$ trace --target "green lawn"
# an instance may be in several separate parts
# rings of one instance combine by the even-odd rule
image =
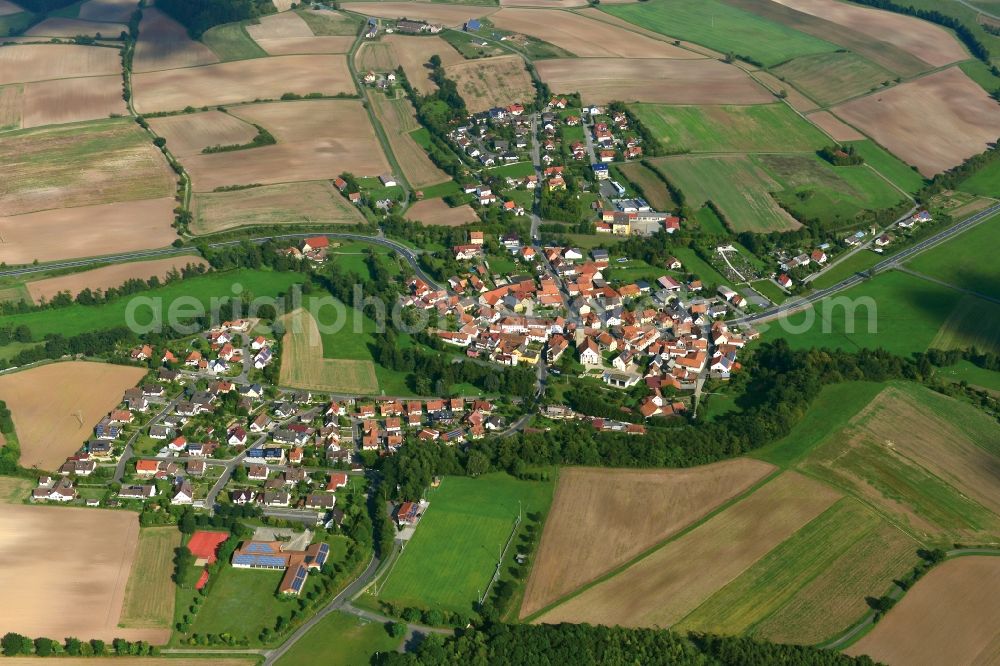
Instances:
[[[245,22],[238,22],[221,25],[211,28],[203,34],[201,40],[207,46],[223,61],[227,61],[266,57],[267,53],[250,37],[245,28]]]
[[[720,235],[730,235],[730,232],[722,221],[715,212],[710,208],[705,206],[697,210],[695,217],[699,224],[702,231],[707,234]]]
[[[171,305],[182,297],[193,298],[208,310],[211,297],[220,298],[234,295],[233,287],[242,286],[242,295],[251,294],[255,297],[275,296],[286,292],[292,285],[302,281],[298,273],[281,273],[259,270],[242,269],[204,275],[181,280],[159,288],[145,291],[140,294],[115,300],[110,303],[94,306],[73,305],[61,308],[40,310],[19,314],[0,316],[0,326],[13,326],[26,325],[31,329],[33,339],[40,340],[50,333],[58,333],[66,336],[127,325],[126,315],[133,302],[134,321],[142,327],[153,323],[153,311],[161,313],[164,326],[168,325]],[[189,312],[188,305],[177,304],[178,313]]]
[[[1000,298],[1000,263],[996,262],[995,251],[1000,245],[1000,213],[942,244],[918,255],[906,263],[909,268],[959,287]]]
[[[964,381],[973,386],[1000,393],[1000,372],[993,371],[978,367],[969,361],[963,360],[952,366],[936,369],[935,377],[956,383]]]
[[[390,637],[383,624],[369,621],[341,612],[335,612],[325,617],[276,662],[278,666],[353,666],[367,663],[376,652],[387,652],[395,650],[400,645],[402,639]]]
[[[825,107],[839,101],[869,92],[872,88],[879,87],[886,81],[890,81],[895,78],[895,74],[853,52],[846,52],[816,54],[799,57],[772,70],[775,75],[789,82],[804,93]]]
[[[603,11],[643,27],[668,36],[699,43],[723,53],[733,52],[737,55],[751,57],[766,66],[772,66],[801,55],[836,51],[838,46],[765,19],[717,0],[651,0],[642,3],[600,6]]]
[[[893,271],[879,275],[834,297],[825,299],[806,311],[769,323],[769,330],[762,334],[765,339],[785,338],[794,349],[806,349],[817,347],[850,349],[882,347],[895,354],[905,355],[926,350],[956,305],[958,294],[953,290],[910,275]]]
[[[439,487],[428,491],[427,496],[430,505],[409,543],[383,585],[379,598],[398,605],[437,608],[471,614],[479,594],[485,590],[495,570],[500,553],[512,530],[520,502],[522,513],[546,512],[552,498],[553,483],[521,481],[501,473],[475,478],[446,476]]]
[[[914,194],[924,186],[925,181],[919,173],[871,140],[845,142],[845,145],[853,146],[867,164],[875,169],[903,191]]]
[[[809,283],[813,288],[822,289],[831,286],[856,273],[867,270],[883,259],[883,256],[868,250],[860,250],[835,265],[826,272]]]
[[[284,571],[241,569],[225,566],[221,570],[191,628],[191,633],[229,633],[236,637],[246,636],[253,644],[264,626],[273,628],[275,620],[279,615],[287,616],[296,605],[296,599],[278,599],[277,590]]]
[[[413,130],[409,133],[416,143],[426,150],[430,150],[433,144],[429,131],[423,127]]]
[[[422,188],[423,195],[424,199],[433,199],[455,194],[461,194],[463,191],[462,186],[453,180],[450,180],[443,183],[429,186]]]
[[[985,196],[1000,198],[1000,160],[994,160],[991,164],[965,180],[959,185],[959,189],[968,192]]]
[[[669,150],[699,152],[752,152],[759,151],[778,152],[813,151],[829,143],[825,135],[783,103],[746,106],[674,106],[644,103],[632,105],[640,120]]]
[[[485,171],[494,176],[504,178],[508,177],[515,178],[522,178],[531,175],[535,173],[533,164],[529,161],[524,161],[516,163],[490,168]]]
[[[780,304],[789,297],[779,286],[769,279],[763,279],[750,284],[751,287],[773,303]]]

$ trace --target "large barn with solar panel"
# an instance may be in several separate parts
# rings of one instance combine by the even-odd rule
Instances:
[[[233,567],[242,568],[280,570],[286,571],[279,587],[279,593],[297,595],[301,593],[310,570],[318,570],[325,564],[329,556],[329,546],[325,543],[310,544],[304,551],[296,550],[286,550],[287,543],[278,541],[244,541],[233,554],[231,562]]]

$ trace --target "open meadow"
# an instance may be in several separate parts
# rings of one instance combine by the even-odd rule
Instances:
[[[399,646],[400,639],[389,636],[382,623],[370,621],[340,611],[326,616],[285,654],[276,662],[276,666],[351,666],[367,662],[375,652],[391,652]]]
[[[189,229],[196,234],[209,234],[240,227],[306,224],[363,224],[365,219],[354,205],[336,191],[330,182],[325,181],[286,183],[225,192],[196,193],[193,199],[193,220]]]
[[[584,103],[606,103],[612,101],[643,101],[652,103],[677,104],[761,104],[773,101],[773,95],[738,68],[710,59],[687,60],[667,59],[575,58],[545,60],[535,63],[539,76],[557,93],[580,92]]]
[[[316,319],[307,310],[297,310],[284,317],[285,334],[282,343],[280,382],[283,386],[336,393],[349,393],[372,394],[378,393],[379,385],[372,360],[340,358],[336,359],[324,358],[324,344]],[[352,311],[346,308],[347,329],[353,320]]]
[[[793,85],[811,98],[824,105],[832,104],[859,95],[865,94],[896,77],[893,73],[852,52],[840,52],[831,54],[821,54],[799,57],[773,69],[773,73]]]
[[[171,225],[176,201],[171,196],[162,198],[66,208],[57,208],[13,216],[0,216],[0,261],[12,265],[29,264],[36,260],[45,261],[98,256],[167,246],[178,237]],[[94,219],[100,219],[100,225],[91,224]]]
[[[823,512],[840,497],[839,493],[820,483],[793,472],[786,472],[762,486],[748,496],[639,560],[621,572],[586,589],[534,620],[541,623],[579,622],[636,627],[667,627],[676,623],[769,552]]]
[[[302,95],[321,93],[325,95],[352,94],[356,93],[344,55],[290,55],[237,61],[171,70],[137,73],[134,78],[135,106],[138,112],[168,111],[181,110],[188,106],[197,107],[230,104],[258,99],[277,99],[287,92]]]
[[[922,174],[928,177],[957,165],[970,156],[983,152],[1000,134],[1000,115],[996,111],[997,103],[957,67],[952,67],[888,89],[833,107],[834,114],[861,130],[904,161],[917,167]]]
[[[623,174],[628,181],[638,188],[641,188],[644,198],[652,205],[654,209],[662,211],[671,209],[675,205],[666,186],[656,172],[640,162],[629,162],[618,166],[618,170]]]
[[[942,563],[919,581],[873,630],[845,651],[851,655],[868,655],[879,662],[894,666],[935,666],[939,664],[995,664],[1000,643],[1000,630],[995,620],[1000,614],[1000,557],[966,556]]]
[[[637,557],[644,551],[702,518],[721,505],[749,488],[773,471],[773,466],[742,458],[685,470],[624,470],[601,468],[568,468],[561,471],[551,510],[547,519],[520,611],[521,618],[530,616],[573,591]]]
[[[415,189],[452,180],[449,175],[441,170],[431,161],[423,147],[416,142],[410,133],[421,127],[415,116],[413,105],[407,97],[391,99],[383,94],[375,93],[370,96],[371,106],[388,139],[393,154],[408,182]]]
[[[182,533],[174,526],[144,528],[140,530],[134,566],[127,585],[120,620],[122,626],[130,628],[156,628],[169,630],[174,619],[175,585],[172,578],[174,571],[174,550],[181,545]]]
[[[172,271],[179,271],[186,266],[191,265],[207,266],[207,262],[198,255],[185,254],[162,259],[121,263],[44,279],[30,281],[25,285],[32,299],[37,303],[51,299],[63,291],[74,297],[84,289],[95,291],[122,286],[127,280],[138,279],[147,280],[154,276],[163,279]]]
[[[1000,353],[1000,305],[986,301],[974,296],[961,296],[957,302],[955,307],[929,344],[929,348],[962,350],[974,348],[982,352]]]
[[[1000,161],[995,161],[961,183],[960,188],[964,191],[985,196],[996,198],[1000,198]]]
[[[376,137],[369,118],[359,100],[308,100],[303,101],[276,102],[243,106],[230,110],[233,115],[247,122],[264,127],[275,137],[277,144],[234,151],[190,155],[183,160],[192,180],[194,191],[203,192],[230,185],[270,184],[333,178],[346,171],[361,176],[373,176],[388,172],[389,166]]]
[[[139,27],[140,33],[135,49],[133,68],[135,72],[142,72],[199,66],[218,62],[219,58],[205,45],[191,39],[182,25],[156,9],[147,7],[143,11],[143,16]]]
[[[83,361],[50,363],[0,376],[0,400],[5,400],[11,412],[21,448],[20,464],[27,468],[37,467],[41,470],[55,470],[90,438],[94,424],[120,403],[125,390],[135,385],[145,374],[146,369]]]
[[[545,513],[552,499],[552,482],[520,481],[501,472],[475,478],[465,477],[445,477],[439,487],[428,491],[426,498],[430,503],[415,533],[386,579],[380,584],[379,599],[402,606],[430,607],[446,609],[470,615],[480,594],[484,592],[495,570],[500,552],[513,530],[520,506],[522,514]]]
[[[474,210],[467,204],[451,208],[441,198],[436,198],[416,202],[406,210],[406,218],[413,221],[418,221],[427,225],[440,226],[460,226],[478,221],[478,217]]]
[[[137,515],[131,512],[62,507],[7,505],[0,512],[0,560],[6,564],[0,571],[0,586],[4,591],[4,602],[0,617],[4,630],[31,636],[99,638],[108,641],[117,637],[163,643],[170,633],[161,629],[123,629],[118,626],[127,580],[135,559],[139,531]],[[59,600],[60,612],[52,612],[53,600]]]
[[[81,125],[71,125],[15,131],[0,136],[0,163],[4,164],[4,177],[0,185],[0,216],[9,216],[55,208],[68,208],[98,204],[158,198],[174,194],[174,178],[162,154],[151,143],[148,136],[134,123],[125,119],[108,119]]]
[[[534,97],[535,91],[533,82],[520,56],[510,55],[479,59],[450,65],[445,67],[446,76],[455,82],[459,93],[463,98],[470,113],[478,113],[500,105],[506,105],[514,102],[529,103]]]
[[[992,251],[1000,241],[1000,213],[981,222],[973,228],[927,251],[923,252],[906,262],[907,267],[918,272],[943,281],[956,287],[1000,298],[1000,267],[991,259]]]

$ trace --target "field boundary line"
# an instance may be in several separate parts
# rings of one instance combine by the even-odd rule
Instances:
[[[630,560],[622,564],[554,601],[521,620],[522,623],[532,623],[537,619],[590,589],[613,578],[672,542],[677,540],[691,532],[722,512],[742,501],[784,473],[785,469],[775,465],[774,470],[741,493],[731,498],[700,518],[659,542],[654,544]]]

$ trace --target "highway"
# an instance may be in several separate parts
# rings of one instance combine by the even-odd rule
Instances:
[[[815,291],[805,296],[766,310],[762,312],[727,321],[730,326],[752,325],[778,318],[801,310],[827,297],[859,284],[876,274],[892,268],[919,253],[938,245],[971,228],[990,217],[1000,212],[1000,204],[996,204],[881,261],[867,271],[855,274],[830,287]]]

